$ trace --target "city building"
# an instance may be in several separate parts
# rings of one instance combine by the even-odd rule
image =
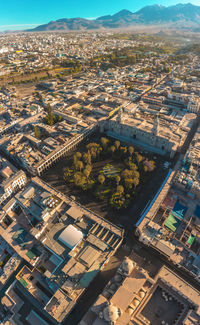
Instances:
[[[131,324],[138,325],[146,325],[151,324],[155,325],[166,324],[182,325],[197,324],[200,322],[200,295],[198,291],[165,266],[160,269],[154,278],[150,277],[148,273],[129,258],[125,258],[114,277],[108,284],[95,302],[80,322],[79,325],[95,325],[99,324],[104,325],[108,324],[125,325]]]

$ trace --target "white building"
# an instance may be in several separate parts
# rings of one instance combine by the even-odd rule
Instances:
[[[4,202],[14,193],[19,189],[20,189],[26,184],[27,180],[26,175],[22,170],[18,170],[4,158],[0,158],[0,205]]]

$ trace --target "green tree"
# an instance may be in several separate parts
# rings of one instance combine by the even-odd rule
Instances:
[[[140,164],[140,162],[145,158],[143,156],[137,153],[136,156],[137,163]]]
[[[91,173],[92,172],[88,169],[86,167],[83,171],[83,172],[87,179],[88,179]]]
[[[99,174],[98,176],[98,180],[101,185],[103,185],[105,181],[105,176],[103,174]]]
[[[122,173],[121,175],[125,180],[125,178],[129,178],[131,175],[131,171],[129,169],[125,169]]]
[[[133,184],[135,188],[139,185],[139,178],[134,178],[133,180]]]
[[[64,179],[67,181],[71,175],[71,172],[69,167],[67,167],[64,171]]]
[[[77,170],[78,168],[78,161],[79,161],[76,156],[75,154],[73,157],[73,164],[75,169]]]
[[[83,178],[83,174],[80,172],[78,172],[74,174],[74,181],[75,185],[81,187],[85,184],[86,180],[84,176]]]
[[[120,145],[120,141],[116,140],[115,142],[115,146],[117,150],[119,149]]]
[[[116,148],[113,144],[110,148],[110,149],[112,153],[113,155],[114,153],[116,149]]]
[[[134,183],[134,179],[132,178],[125,178],[125,180],[124,180],[126,188],[130,190],[132,189]]]
[[[47,107],[47,114],[45,118],[46,123],[51,126],[54,124],[55,118],[55,117],[52,112],[52,108],[50,104],[48,104]]]
[[[89,153],[84,153],[83,156],[83,161],[86,163],[84,164],[89,164],[90,166],[91,162],[91,155],[89,151],[87,152]]]
[[[115,179],[117,184],[118,185],[119,185],[121,178],[119,175],[116,175]]]
[[[84,166],[83,162],[79,160],[77,163],[77,166],[80,172],[82,170]]]
[[[118,185],[117,188],[117,192],[121,197],[123,195],[124,191],[124,187],[122,185]]]
[[[79,152],[75,152],[77,153],[75,154],[78,160],[80,160],[82,156],[83,155]]]
[[[90,175],[92,170],[92,166],[88,164],[88,166],[87,164],[83,172],[87,179],[88,179]]]
[[[97,157],[97,150],[94,148],[91,149],[91,154],[92,158],[96,159]]]
[[[131,162],[129,163],[129,167],[131,170],[135,170],[135,172],[138,168],[137,165]]]
[[[41,135],[41,133],[38,127],[39,126],[34,125],[34,134],[37,139],[40,139]]]
[[[107,149],[109,141],[107,138],[103,137],[101,139],[101,143],[104,150]]]
[[[128,151],[129,149],[129,154],[132,156],[134,152],[134,150],[133,146],[129,146]]]
[[[127,152],[127,147],[125,147],[121,146],[120,149],[121,153],[126,154]]]

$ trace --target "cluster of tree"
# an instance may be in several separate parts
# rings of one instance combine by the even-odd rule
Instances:
[[[76,152],[73,157],[73,164],[72,169],[68,168],[65,169],[64,176],[65,181],[69,181],[73,182],[76,186],[80,187],[85,190],[89,188],[91,188],[90,187],[92,183],[92,179],[90,179],[90,177],[92,170],[92,157],[90,152],[84,153],[83,156],[80,152]]]
[[[109,68],[117,66],[122,67],[128,65],[135,65],[140,60],[141,56],[139,53],[135,53],[134,48],[126,47],[128,48],[112,51],[112,52],[108,54],[100,55],[90,60],[89,65],[91,67],[99,67],[104,70],[108,69]]]
[[[50,125],[51,126],[58,122],[62,121],[62,116],[53,114],[51,105],[48,104],[47,109],[47,115],[43,118],[43,122],[46,124]]]
[[[200,45],[199,43],[195,43],[190,45],[189,45],[182,49],[181,48],[181,52],[184,52],[184,54],[182,54],[184,57],[185,53],[189,53],[194,52],[192,53],[200,54]]]
[[[140,183],[145,173],[153,171],[156,167],[155,162],[147,159],[137,152],[135,152],[132,146],[127,147],[121,145],[120,141],[116,140],[115,142],[109,140],[108,138],[102,137],[100,143],[92,142],[86,145],[87,151],[83,153],[77,152],[74,154],[72,168],[66,168],[64,175],[65,182],[70,182],[84,190],[88,190],[93,189],[93,193],[100,199],[104,199],[106,193],[110,205],[116,208],[126,207],[135,193],[137,187]],[[104,169],[94,173],[93,163],[106,159],[112,157],[113,161],[120,162],[124,167],[114,174],[113,176],[105,173]]]
[[[73,59],[66,59],[64,60],[54,59],[52,62],[53,65],[62,67],[63,68],[69,68],[66,70],[62,71],[62,74],[69,75],[71,74],[80,72],[82,69],[83,68],[81,62],[79,60]]]

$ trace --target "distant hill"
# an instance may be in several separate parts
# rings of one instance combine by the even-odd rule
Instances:
[[[166,7],[161,5],[157,5],[147,6],[138,11],[134,13],[124,9],[117,13],[113,15],[109,15],[100,17],[96,19],[90,20],[82,18],[65,18],[54,21],[50,21],[49,23],[35,27],[37,28],[26,30],[32,32],[41,31],[82,30],[96,30],[100,29],[121,28],[128,28],[140,25],[155,25],[160,26],[164,25],[170,28],[177,28],[184,29],[186,28],[199,30],[200,26],[200,6],[196,6],[189,3],[187,4],[179,4],[172,6]]]

